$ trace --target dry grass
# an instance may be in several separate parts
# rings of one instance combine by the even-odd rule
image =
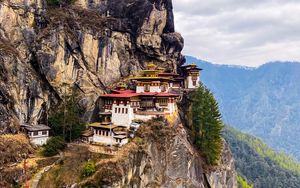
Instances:
[[[42,179],[39,184],[39,187],[43,188],[62,187],[66,185],[71,185],[82,180],[82,171],[84,163],[90,160],[94,161],[98,161],[109,157],[109,156],[101,154],[92,153],[88,151],[88,148],[84,146],[72,145],[66,149],[66,150],[64,154],[65,155],[61,164],[59,164],[54,167],[47,173],[42,177]]]
[[[116,22],[117,19],[104,17],[94,10],[89,10],[78,7],[70,6],[72,7],[56,8],[52,8],[47,10],[45,17],[48,23],[47,27],[42,30],[37,37],[37,41],[40,41],[44,37],[46,37],[51,34],[51,29],[55,28],[62,27],[66,35],[72,39],[78,39],[78,31],[84,29],[88,29],[103,36],[104,36],[105,28],[108,28]]]
[[[31,146],[28,139],[22,134],[17,134],[15,135],[9,134],[5,135],[1,135],[0,138],[0,166],[9,163],[17,162],[22,160],[25,156],[24,155],[28,156],[29,154],[33,154],[34,150]]]
[[[135,138],[129,143],[124,146],[120,150],[116,152],[116,155],[111,158],[106,155],[92,153],[88,151],[87,147],[75,145],[66,150],[63,164],[57,165],[47,173],[43,177],[38,187],[52,188],[53,187],[61,187],[78,183],[78,187],[99,187],[99,185],[105,186],[106,185],[111,185],[122,180],[122,178],[128,175],[128,170],[135,157],[143,156],[147,155],[149,143],[153,143],[159,148],[157,149],[165,150],[166,144],[173,138],[176,133],[173,128],[168,125],[167,120],[163,119],[155,119],[145,123],[140,128]],[[81,175],[84,163],[90,160],[96,163],[96,173],[90,177],[82,178]]]

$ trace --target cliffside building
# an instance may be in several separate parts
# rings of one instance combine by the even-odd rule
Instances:
[[[126,131],[130,128],[131,123],[138,121],[146,121],[156,117],[163,117],[177,113],[177,107],[176,102],[179,98],[181,89],[196,89],[199,85],[199,75],[200,69],[195,65],[182,66],[183,76],[173,72],[165,72],[161,69],[157,68],[154,64],[149,64],[146,70],[142,71],[140,75],[135,77],[130,78],[133,88],[128,89],[127,85],[122,83],[114,90],[109,94],[105,94],[100,96],[103,102],[100,115],[101,117],[101,123],[94,123],[89,125],[90,130],[93,132],[92,142],[95,142],[109,144],[117,144],[122,145],[128,142]],[[116,129],[124,128],[122,134],[115,132]],[[90,140],[89,138],[85,138],[85,140]]]
[[[34,125],[25,124],[21,125],[21,131],[26,134],[29,138],[31,143],[35,144],[40,146],[46,144],[46,143],[49,138],[49,132],[51,129],[51,128],[45,125]]]

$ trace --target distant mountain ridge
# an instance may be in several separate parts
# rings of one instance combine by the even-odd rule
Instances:
[[[265,144],[259,139],[253,136],[248,135],[240,132],[230,127],[225,126],[223,135],[225,139],[230,146],[232,152],[234,156],[236,169],[240,176],[246,177],[248,183],[252,184],[256,188],[283,188],[287,187],[292,188],[298,188],[300,183],[300,163],[298,163],[291,158],[282,153],[275,152]],[[245,184],[245,182],[241,182],[241,183]]]
[[[300,160],[300,69],[300,63],[290,62],[274,62],[265,64],[257,68],[242,67],[238,66],[218,65],[213,64],[191,57],[186,57],[188,63],[195,63],[204,69],[201,76],[203,83],[212,90],[218,100],[224,121],[229,124],[238,129],[262,138],[266,143],[277,150],[282,150],[294,156]]]

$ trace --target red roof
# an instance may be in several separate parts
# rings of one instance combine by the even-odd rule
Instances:
[[[122,94],[129,93],[135,93],[135,91],[133,90],[112,90],[112,93]]]
[[[176,97],[180,95],[170,93],[158,92],[144,92],[142,93],[127,93],[113,94],[109,94],[101,95],[101,97],[118,98],[129,98],[139,96],[147,96],[164,97]]]
[[[150,96],[163,97],[172,96],[175,97],[180,95],[170,93],[158,92],[145,92],[143,93],[139,93],[139,96]]]
[[[110,94],[100,95],[102,97],[119,98],[128,98],[138,96],[138,93],[120,93],[122,94],[116,93],[118,94]]]

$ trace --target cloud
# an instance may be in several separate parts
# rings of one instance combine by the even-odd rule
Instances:
[[[211,0],[207,1],[191,0],[173,0],[176,30],[180,32],[185,39],[185,47],[183,53],[188,55],[192,55],[213,62],[223,64],[235,64],[251,66],[257,66],[266,62],[275,60],[290,61],[300,61],[300,0]]]

